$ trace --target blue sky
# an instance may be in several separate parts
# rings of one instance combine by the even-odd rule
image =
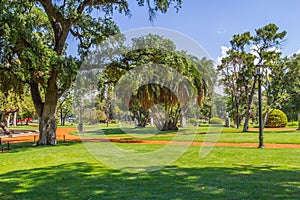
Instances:
[[[275,23],[280,29],[280,31],[286,30],[287,34],[286,41],[282,49],[283,55],[289,55],[297,52],[300,48],[300,0],[236,0],[183,0],[182,8],[177,14],[174,9],[170,9],[167,14],[158,13],[154,23],[149,22],[146,8],[141,8],[137,7],[135,0],[128,0],[132,14],[130,18],[116,13],[113,18],[119,26],[122,32],[137,28],[150,27],[155,27],[171,29],[182,33],[190,37],[196,41],[206,50],[213,60],[221,56],[221,46],[229,46],[229,42],[234,34],[241,33],[247,31],[254,32],[254,30],[270,23]]]

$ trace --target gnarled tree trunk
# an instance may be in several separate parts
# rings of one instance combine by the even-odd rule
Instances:
[[[173,110],[168,110],[168,111],[164,113],[162,112],[158,112],[154,115],[153,113],[152,116],[154,116],[154,123],[158,130],[163,131],[178,131],[178,128],[177,123],[180,116],[180,109],[176,109],[176,111],[177,112],[173,113]]]
[[[8,110],[0,111],[0,117],[1,115],[0,119],[3,121],[0,121],[0,127],[3,131],[4,133],[9,135],[14,133],[12,132],[14,131],[10,131],[8,128],[9,124],[9,117],[12,113],[16,113],[19,109],[20,108],[15,108],[17,109],[12,110],[14,109]]]
[[[170,120],[166,122],[165,123],[162,129],[160,130],[163,131],[178,131],[177,122],[177,120]]]
[[[139,111],[134,111],[134,115],[136,120],[136,128],[145,128],[148,121],[149,121],[150,117],[149,112],[146,110],[137,110]]]
[[[0,128],[2,129],[5,134],[10,135],[14,133],[8,129],[3,122],[0,121]]]
[[[39,117],[39,139],[37,143],[37,145],[55,145],[57,144],[56,135],[57,123],[56,125],[55,115],[49,116],[46,115],[46,114],[41,117]]]
[[[56,83],[56,76],[54,75],[53,74],[49,80],[49,82],[48,86],[45,91],[45,101],[43,102],[39,91],[38,84],[36,83],[31,83],[30,85],[32,98],[34,103],[35,109],[36,109],[39,121],[39,139],[37,143],[37,145],[41,146],[42,145],[56,145],[57,143],[56,136],[56,132],[57,126],[55,118],[56,118],[56,109],[58,97],[58,91]]]

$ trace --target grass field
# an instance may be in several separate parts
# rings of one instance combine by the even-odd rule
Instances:
[[[70,142],[48,147],[34,147],[32,143],[13,144],[11,152],[0,153],[0,199],[79,199],[214,199],[299,199],[300,189],[300,149],[265,149],[234,147],[216,147],[204,158],[199,157],[200,147],[192,146],[178,159],[174,162],[157,171],[146,171],[138,173],[131,173],[113,169],[99,161],[87,150],[85,145],[81,143]],[[243,140],[244,142],[257,140],[257,133],[231,133],[227,130],[219,136],[221,141],[239,142]],[[117,144],[119,148],[139,152],[152,152],[163,147],[163,145],[139,144],[130,144],[123,143]],[[285,138],[294,138],[286,140],[299,143],[299,132],[269,132],[265,134],[265,138],[275,142]],[[131,135],[115,132],[120,130],[109,127],[104,131],[112,137],[122,135],[127,137]],[[173,136],[161,136],[164,134],[158,134],[147,139],[161,139]],[[205,134],[196,134],[196,140],[200,140]],[[128,162],[132,162],[132,158],[128,157]],[[186,133],[190,133],[187,128]]]
[[[98,161],[90,154],[81,143],[68,143],[53,147],[33,147],[29,143],[14,148],[10,153],[0,153],[1,164],[0,169],[0,199],[299,199],[300,189],[300,149],[265,149],[228,147],[216,148],[205,158],[199,158],[199,147],[191,147],[181,158],[162,169],[154,172],[134,173],[129,173],[112,169]],[[142,149],[152,151],[162,146],[158,145],[117,144],[125,148]]]
[[[112,138],[122,138],[128,140],[173,140],[176,134],[183,135],[195,134],[194,141],[201,142],[208,138],[208,134],[215,134],[219,135],[213,137],[218,137],[217,142],[243,143],[258,143],[258,131],[252,131],[245,133],[240,130],[234,128],[210,127],[201,127],[197,128],[193,127],[181,128],[178,133],[174,132],[157,132],[155,128],[152,127],[139,129],[128,128],[124,128],[120,129],[115,125],[108,126],[110,127],[101,126],[101,128],[93,127],[92,129],[85,131],[85,136],[93,138],[99,138],[103,137]],[[265,143],[286,144],[300,144],[300,131],[297,131],[295,127],[295,130],[280,130],[264,131],[264,139]],[[74,134],[79,134],[75,132]]]

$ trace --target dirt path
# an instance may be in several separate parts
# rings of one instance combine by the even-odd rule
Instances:
[[[4,137],[2,138],[2,142],[10,141],[11,143],[26,142],[34,142],[38,140],[39,136],[39,135],[37,131],[35,131],[35,133],[27,131],[22,131],[26,133],[22,134],[16,134],[12,136],[14,137]],[[68,140],[66,141],[80,140],[80,137],[78,136],[72,135],[69,133],[77,130],[77,128],[58,128],[56,133],[57,139],[58,140]]]
[[[264,131],[286,131],[297,130],[297,128],[264,128]],[[249,131],[257,131],[258,133],[259,129],[260,128],[249,128]]]
[[[258,147],[258,143],[223,143],[219,142],[215,143],[195,142],[190,143],[186,142],[174,141],[175,142],[169,141],[163,141],[135,140],[126,140],[117,138],[113,139],[82,139],[78,136],[72,135],[69,133],[78,130],[75,128],[58,128],[57,131],[57,139],[60,140],[72,141],[95,142],[110,142],[125,143],[148,144],[171,144],[184,145],[201,146],[205,146],[236,147]],[[18,134],[11,138],[6,137],[2,138],[2,142],[5,142],[10,141],[10,143],[29,142],[34,142],[38,140],[38,133],[28,133],[28,134],[21,135],[23,134]],[[267,148],[300,148],[300,144],[265,144],[266,149]],[[283,129],[285,130],[289,130],[290,129]],[[296,129],[292,129],[290,130],[295,130]]]

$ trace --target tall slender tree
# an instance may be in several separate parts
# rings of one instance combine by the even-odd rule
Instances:
[[[239,124],[240,119],[239,115],[244,116],[245,120],[243,130],[244,132],[248,131],[248,126],[253,100],[255,94],[258,75],[255,70],[259,65],[263,73],[264,85],[267,91],[267,89],[270,85],[267,78],[267,74],[271,72],[274,76],[272,80],[275,85],[275,76],[279,81],[280,75],[279,71],[283,69],[279,63],[281,59],[281,54],[279,50],[284,40],[286,33],[286,31],[279,32],[279,28],[274,24],[269,24],[261,28],[255,30],[255,34],[251,36],[250,32],[234,35],[231,41],[231,49],[227,52],[228,56],[222,60],[222,64],[218,68],[219,71],[222,78],[221,81],[225,87],[225,92],[231,97],[232,107],[236,109],[236,123]],[[271,98],[269,95],[270,106],[273,107],[274,102],[271,105]],[[240,111],[242,107],[242,113]],[[266,112],[266,118],[268,113]]]

